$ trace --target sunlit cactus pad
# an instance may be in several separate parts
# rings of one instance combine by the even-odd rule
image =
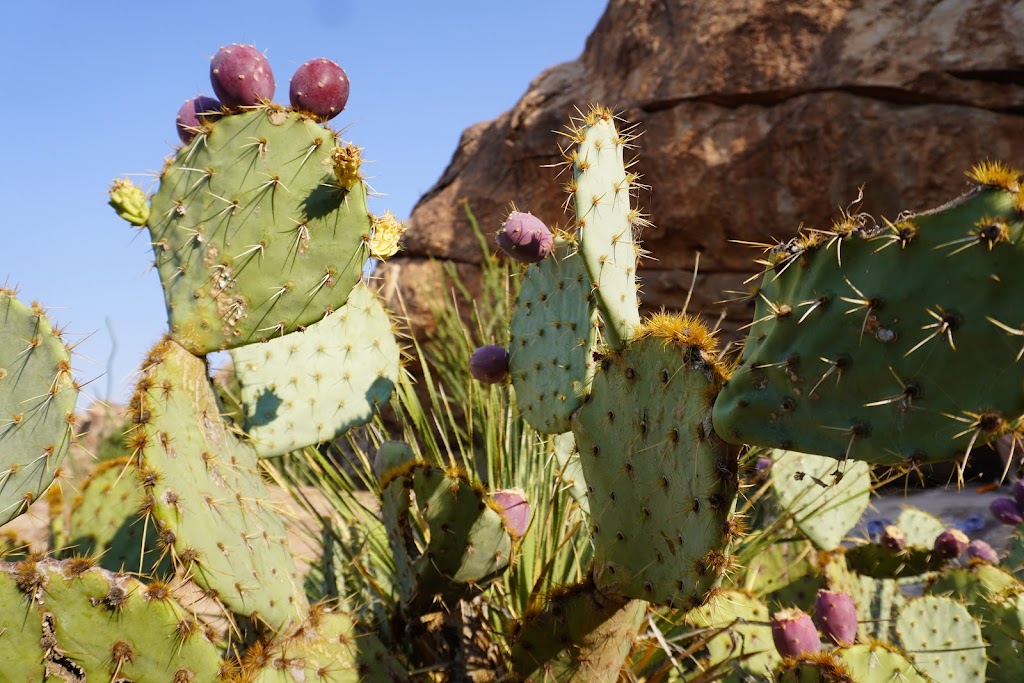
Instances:
[[[903,607],[895,621],[895,631],[900,643],[917,669],[923,672],[936,683],[961,683],[965,681],[985,681],[987,661],[980,626],[972,617],[964,605],[952,599],[932,596],[925,596],[908,601]]]
[[[775,451],[772,455],[774,462],[772,469],[772,490],[780,507],[787,513],[792,515],[795,524],[821,550],[833,550],[839,547],[848,532],[856,526],[869,503],[871,487],[870,468],[867,463],[856,461],[836,463],[834,459],[791,451]]]
[[[570,415],[580,405],[592,372],[592,353],[596,336],[596,309],[590,283],[575,242],[558,239],[551,255],[526,269],[509,326],[509,372],[516,395],[516,401],[525,419],[538,431],[557,434],[570,431]]]
[[[159,582],[144,584],[129,576],[91,567],[89,562],[81,559],[61,562],[50,560],[35,562],[30,560],[16,564],[0,563],[0,596],[6,600],[0,649],[4,680],[23,681],[59,680],[64,681],[216,681],[221,665],[221,652],[194,617],[174,600],[167,585]]]
[[[348,614],[317,606],[301,625],[263,651],[257,661],[245,668],[246,680],[255,683],[295,683],[303,681],[329,681],[333,683],[400,683],[408,680],[408,674],[374,634],[358,632],[356,620]]]
[[[331,153],[339,144],[336,133],[305,116],[270,106],[220,118],[184,148],[164,170],[148,222],[157,267],[164,289],[173,338],[196,355],[268,339],[313,323],[344,304],[367,259],[370,228],[365,186],[359,181],[346,191],[337,184],[330,165]]]
[[[68,522],[69,543],[62,553],[97,557],[98,565],[108,570],[130,572],[142,575],[168,577],[173,571],[169,553],[158,547],[157,528],[153,520],[144,515],[145,490],[126,456],[103,462],[81,487],[81,492],[74,499]]]
[[[715,360],[711,337],[698,321],[661,314],[648,322],[622,352],[608,351],[600,361],[587,401],[573,417],[573,428],[589,493],[592,534],[595,546],[594,575],[597,587],[610,593],[671,606],[691,608],[701,605],[730,565],[729,548],[739,529],[732,515],[737,493],[736,455],[717,437],[711,424],[711,407],[724,377]]]
[[[168,549],[176,565],[201,586],[212,591],[235,613],[262,620],[275,628],[300,620],[308,608],[293,558],[287,546],[285,525],[262,479],[255,451],[235,436],[219,415],[219,408],[203,362],[170,340],[159,343],[144,361],[144,373],[132,398],[133,420],[141,426],[129,441],[140,454],[139,475],[146,487],[151,513],[158,522],[160,546]]]
[[[72,378],[70,352],[52,327],[41,306],[34,304],[27,306],[17,299],[13,290],[0,287],[0,525],[21,514],[48,487],[73,440],[74,413],[79,389]]]
[[[245,430],[261,457],[278,455],[331,439],[371,419],[379,405],[387,402],[399,378],[401,351],[395,338],[392,321],[373,291],[365,284],[357,284],[343,307],[303,330],[262,343],[237,348],[231,351],[245,413]]]
[[[976,168],[970,175],[981,185],[964,196],[934,210],[874,224],[866,215],[848,215],[830,231],[810,231],[770,252],[757,294],[754,322],[743,349],[743,361],[723,391],[714,409],[715,426],[725,440],[893,465],[962,459],[971,449],[1009,432],[1020,432],[1024,426],[1024,361],[1024,311],[1018,293],[1024,285],[1024,196],[1015,171],[991,164]]]
[[[511,666],[519,680],[539,683],[560,681],[578,683],[598,683],[617,680],[646,611],[646,603],[638,600],[623,602],[607,598],[587,576],[581,583],[563,588],[550,595],[545,605],[526,614],[514,628],[511,645]]]
[[[707,642],[708,667],[720,666],[729,662],[743,671],[753,676],[768,677],[781,661],[773,641],[768,607],[751,595],[741,590],[727,589],[716,594],[706,605],[686,614],[686,624],[695,628],[721,630]]]

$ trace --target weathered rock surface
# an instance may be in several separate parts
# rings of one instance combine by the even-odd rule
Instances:
[[[740,288],[758,253],[729,241],[771,242],[791,237],[798,226],[825,227],[864,190],[863,211],[887,217],[940,204],[966,189],[965,170],[986,158],[1024,165],[1024,44],[1017,29],[1024,24],[1024,2],[937,0],[885,0],[794,3],[784,0],[612,0],[578,60],[542,72],[512,111],[466,130],[446,172],[413,210],[403,269],[429,256],[476,264],[481,257],[458,200],[467,199],[488,233],[497,230],[512,201],[554,225],[572,220],[562,209],[564,176],[558,177],[558,135],[570,112],[596,101],[611,106],[642,130],[637,168],[652,189],[639,198],[655,225],[641,236],[653,256],[640,271],[646,305],[680,307],[687,296],[696,251],[701,252],[701,275],[689,309],[719,317],[711,302],[729,298],[722,290]],[[729,317],[744,323],[750,312],[733,305]],[[421,286],[419,282],[397,279],[405,293]],[[424,313],[409,306],[413,319],[420,321]]]

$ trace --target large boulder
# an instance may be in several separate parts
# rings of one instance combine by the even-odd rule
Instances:
[[[712,302],[728,298],[756,268],[757,252],[732,242],[770,243],[793,236],[798,226],[826,228],[846,208],[888,217],[937,205],[966,189],[965,170],[987,158],[1024,165],[1024,43],[1017,30],[1024,25],[1024,4],[994,1],[883,0],[800,3],[782,0],[611,0],[579,59],[542,72],[511,111],[466,130],[447,170],[413,210],[405,255],[395,265],[435,257],[472,265],[482,257],[459,202],[466,198],[488,233],[497,230],[511,202],[555,225],[572,221],[563,211],[565,175],[558,177],[558,137],[551,132],[565,126],[569,113],[595,102],[611,106],[644,133],[636,142],[643,182],[653,188],[638,199],[655,225],[643,232],[644,245],[657,260],[645,260],[641,272],[645,305],[676,308],[687,298],[696,254],[700,252],[700,275],[690,308],[718,317]],[[733,304],[727,328],[749,319],[749,309]],[[863,203],[853,203],[863,187]]]

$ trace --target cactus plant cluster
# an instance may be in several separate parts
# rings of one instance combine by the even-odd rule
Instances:
[[[855,535],[871,496],[873,463],[906,467],[942,460],[963,462],[975,447],[1024,428],[1018,368],[1022,315],[1012,297],[1024,210],[1021,174],[994,163],[973,169],[974,191],[936,210],[885,222],[848,211],[835,225],[768,248],[750,331],[738,358],[730,360],[702,320],[682,314],[641,315],[637,270],[646,218],[635,204],[639,178],[625,158],[635,138],[608,109],[596,106],[570,124],[563,153],[571,225],[551,231],[540,218],[514,209],[495,237],[498,247],[521,266],[508,326],[464,361],[478,396],[514,396],[524,440],[541,444],[554,501],[533,501],[513,482],[480,475],[481,441],[467,429],[439,435],[448,450],[461,450],[462,465],[426,456],[416,440],[434,438],[428,421],[401,425],[404,441],[386,441],[378,423],[361,466],[378,505],[362,509],[367,528],[338,530],[325,512],[317,576],[301,577],[285,519],[267,483],[292,467],[291,454],[351,434],[384,407],[418,400],[403,375],[396,325],[362,275],[365,260],[395,254],[404,228],[391,215],[370,214],[358,149],[325,124],[345,108],[351,84],[342,68],[323,58],[304,63],[292,78],[289,108],[272,103],[276,82],[267,58],[252,46],[230,45],[210,62],[215,99],[203,95],[183,104],[175,122],[184,145],[166,162],[152,196],[125,180],[114,181],[109,200],[121,218],[149,234],[168,312],[168,335],[146,355],[126,414],[125,457],[101,465],[52,527],[51,557],[30,553],[5,535],[0,590],[11,615],[0,627],[0,654],[14,680],[210,681],[465,680],[474,659],[492,680],[610,681],[626,666],[646,680],[809,681],[1019,681],[1024,641],[1024,586],[990,546],[911,508],[874,538]],[[72,439],[76,390],[68,349],[36,303],[28,307],[0,288],[0,460],[0,523],[14,518],[51,486]],[[541,559],[537,525],[567,508],[577,521],[558,547]],[[229,350],[234,373],[219,387],[211,381],[207,354]],[[1021,525],[1021,493],[992,507],[1000,521]],[[387,555],[382,565],[338,565],[340,556]],[[387,600],[357,605],[353,579]],[[498,597],[514,580],[520,583],[522,606]],[[52,508],[60,514],[62,492],[49,488]],[[572,567],[552,580],[559,560]],[[327,588],[310,594],[311,577]]]

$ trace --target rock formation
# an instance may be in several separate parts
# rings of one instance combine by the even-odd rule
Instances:
[[[690,308],[717,318],[724,290],[740,290],[760,254],[731,241],[773,242],[791,237],[799,225],[825,228],[864,191],[860,210],[887,217],[931,207],[966,188],[964,171],[986,158],[1024,165],[1024,44],[1017,29],[1024,24],[1024,2],[912,0],[834,0],[804,4],[780,0],[611,0],[579,59],[542,72],[511,111],[466,130],[447,170],[413,210],[405,255],[387,266],[384,273],[424,272],[426,256],[473,264],[481,258],[458,200],[467,199],[488,233],[497,229],[511,202],[553,224],[568,222],[558,170],[557,135],[569,112],[595,101],[615,108],[625,121],[639,123],[638,170],[653,189],[638,199],[655,225],[641,236],[657,260],[646,260],[640,272],[646,306],[678,308],[687,297],[696,253],[700,252],[700,275]],[[745,307],[734,304],[728,314],[735,324],[750,318]],[[422,278],[396,280],[405,292],[422,286]],[[422,309],[408,301],[416,327],[425,323]]]

